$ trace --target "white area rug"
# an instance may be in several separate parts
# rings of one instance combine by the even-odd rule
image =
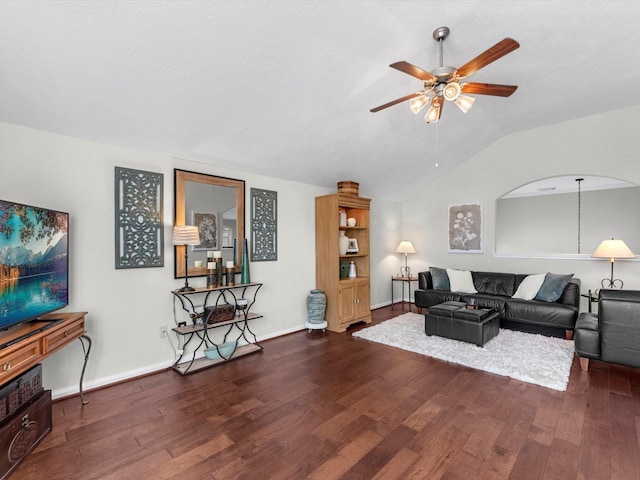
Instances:
[[[497,374],[560,391],[565,391],[567,386],[574,353],[573,341],[505,329],[501,329],[497,336],[482,347],[467,343],[435,336],[427,336],[424,331],[424,315],[413,313],[406,313],[400,316],[356,332],[353,336],[396,347],[413,352]]]

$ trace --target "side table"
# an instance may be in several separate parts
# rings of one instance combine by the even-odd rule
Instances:
[[[588,302],[588,312],[592,314],[592,304],[598,302],[598,294],[592,290],[588,290],[588,294],[581,294],[581,297],[586,298],[587,298]]]
[[[404,304],[409,302],[409,311],[411,311],[411,282],[417,282],[419,278],[415,277],[411,277],[391,276],[391,302],[392,310],[394,307],[394,282],[401,282],[402,290],[402,298],[401,302],[403,311],[404,311]],[[408,300],[406,303],[404,294],[405,288],[405,283],[408,288]]]

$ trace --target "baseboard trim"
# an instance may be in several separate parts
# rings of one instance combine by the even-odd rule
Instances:
[[[159,372],[171,367],[175,361],[168,359],[167,361],[132,370],[86,382],[83,385],[83,390],[85,394],[93,390],[108,387],[120,383]],[[257,337],[259,342],[305,330],[304,324],[281,330]],[[71,386],[52,390],[52,399],[57,400],[73,396],[79,395],[79,387],[75,385]],[[197,358],[204,355],[201,351]]]

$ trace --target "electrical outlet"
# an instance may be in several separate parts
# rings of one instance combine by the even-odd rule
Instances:
[[[166,326],[161,326],[159,332],[159,337],[161,338],[165,338],[167,337],[168,327]]]

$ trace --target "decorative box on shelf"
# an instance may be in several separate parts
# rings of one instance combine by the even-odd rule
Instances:
[[[359,194],[359,183],[351,181],[341,181],[337,183],[337,189],[338,193],[353,195],[358,196]]]
[[[204,306],[205,312],[204,323],[208,324],[212,324],[226,321],[234,319],[235,310],[235,306],[230,304],[222,304],[224,305]]]

